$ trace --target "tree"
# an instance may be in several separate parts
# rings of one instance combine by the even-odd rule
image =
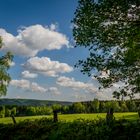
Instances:
[[[11,115],[11,110],[7,108],[5,108],[5,117],[10,117]]]
[[[105,106],[106,108],[105,103],[104,101],[100,101],[99,110],[101,112],[106,112],[106,109]]]
[[[128,95],[126,91],[123,89],[119,92],[115,91],[113,93],[113,97],[117,99],[120,99],[121,96],[121,101],[125,100],[124,99],[124,97],[126,97]]]
[[[111,101],[111,105],[112,103],[111,108],[113,108],[114,112],[119,112],[121,108],[120,107],[118,102],[116,101]]]
[[[127,105],[125,104],[127,103],[123,101],[122,103],[121,101],[120,108],[121,106],[121,111],[124,112],[125,112],[129,111]]]
[[[37,115],[36,112],[36,108],[31,106],[27,106],[29,107],[26,107],[26,115],[31,116]],[[39,113],[38,115],[40,115]]]
[[[125,83],[124,90],[128,92],[128,96],[129,95],[140,92],[140,13],[140,0],[114,0],[116,1],[110,0],[79,0],[79,4],[76,10],[74,19],[73,20],[74,27],[73,32],[74,39],[76,43],[76,46],[85,47],[89,49],[89,56],[84,60],[80,60],[75,66],[81,66],[81,72],[90,76],[93,75],[101,83],[101,87],[105,88],[112,86],[112,84],[120,81]],[[107,73],[104,76],[103,73]]]
[[[5,106],[0,106],[0,118],[4,118],[5,116]]]
[[[11,110],[11,115],[17,116],[16,115],[16,107],[13,107]]]
[[[85,106],[80,102],[76,103],[73,104],[73,109],[75,113],[85,113]]]
[[[91,103],[91,112],[99,112],[99,107],[100,103],[98,99],[94,99]]]
[[[137,111],[137,107],[135,103],[135,101],[128,100],[127,99],[126,104],[130,112],[134,112]]]
[[[60,111],[62,106],[61,104],[53,104],[52,107],[52,109],[56,111]]]
[[[52,108],[48,106],[48,108],[46,105],[45,109],[46,107],[45,112],[46,110],[46,115],[49,115],[53,113],[53,112]]]
[[[116,91],[115,91],[111,94],[113,94],[113,98],[115,98],[119,100],[120,100],[120,92]]]
[[[63,114],[67,114],[69,111],[69,106],[68,105],[64,105],[64,107],[63,105],[61,110]]]
[[[6,95],[7,91],[7,87],[11,79],[10,76],[7,71],[9,69],[10,65],[11,61],[12,63],[13,55],[9,52],[6,53],[6,54],[0,57],[0,96],[2,96]],[[0,36],[0,47],[1,49],[3,45],[2,41],[2,39]]]

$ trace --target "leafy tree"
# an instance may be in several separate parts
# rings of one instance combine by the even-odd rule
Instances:
[[[116,91],[113,92],[113,97],[117,99],[120,99],[121,96],[121,101],[125,100],[124,99],[124,97],[126,97],[128,95],[126,91],[125,91],[123,88],[120,92]]]
[[[105,103],[104,101],[100,101],[99,110],[101,112],[106,112]]]
[[[16,107],[13,107],[11,110],[11,115],[17,116],[16,115]]]
[[[118,102],[116,101],[111,101],[111,107],[113,108],[115,112],[119,112],[121,108],[120,107]]]
[[[130,100],[129,100],[125,102],[127,103],[126,104],[130,112],[132,112],[137,111],[137,107],[134,101]]]
[[[62,106],[63,105],[57,104],[53,104],[52,107],[53,110],[60,111]]]
[[[2,96],[6,95],[7,91],[7,89],[8,83],[9,83],[11,79],[10,76],[7,71],[9,69],[11,61],[12,61],[13,57],[13,55],[9,52],[6,53],[6,54],[0,57],[0,96]],[[3,46],[2,39],[0,36],[0,48],[4,47]]]
[[[7,108],[5,108],[5,117],[10,117],[11,115],[11,110]]]
[[[85,107],[82,103],[78,102],[79,103],[74,103],[73,105],[73,109],[75,113],[85,113]]]
[[[122,112],[126,112],[129,111],[127,106],[126,103],[127,102],[121,102],[121,106],[120,104],[121,110]]]
[[[119,100],[120,100],[120,92],[116,91],[115,91],[111,94],[113,94],[113,98],[115,98]]]
[[[49,115],[53,113],[53,111],[51,107],[45,107],[46,109],[45,108],[46,112],[46,115]]]
[[[73,20],[74,27],[73,32],[74,39],[76,43],[76,46],[85,47],[89,49],[89,55],[86,60],[79,60],[76,66],[82,66],[81,71],[85,74],[91,75],[92,74],[95,76],[104,88],[112,86],[112,84],[120,81],[126,84],[124,88],[127,93],[129,90],[129,95],[140,92],[140,13],[140,0],[96,0],[98,1],[92,0],[79,0],[79,4],[77,8],[75,13],[75,17]],[[102,74],[103,72],[107,74],[104,77]]]
[[[65,114],[69,112],[69,106],[64,105],[64,107],[63,105],[61,110],[63,114],[64,112]]]
[[[100,103],[98,99],[94,99],[91,103],[91,113],[92,111],[95,112],[99,112],[99,107]]]
[[[0,106],[0,118],[4,118],[5,116],[5,106]]]
[[[26,108],[26,115],[27,115],[31,116],[36,115],[36,108],[31,106],[30,106]],[[40,114],[39,113],[39,115],[40,115]]]
[[[110,110],[111,107],[112,109],[112,102],[111,101],[108,101],[105,103],[105,107],[106,111]]]

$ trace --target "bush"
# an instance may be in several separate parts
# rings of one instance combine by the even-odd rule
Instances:
[[[19,123],[15,125],[11,124],[0,124],[0,140],[23,140],[21,139],[30,140],[32,139],[37,140],[74,140],[116,140],[120,139],[125,140],[129,139],[138,140],[140,139],[140,121],[130,122],[125,120],[113,121],[112,125],[108,125],[105,120],[101,119],[97,120],[86,120],[82,119],[76,120],[72,122],[68,122],[62,121],[55,123],[50,119],[43,118],[43,119],[32,121],[27,120]]]

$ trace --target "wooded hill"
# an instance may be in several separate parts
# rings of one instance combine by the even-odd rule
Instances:
[[[4,98],[6,99],[2,98],[4,99],[0,99],[0,105],[10,105],[25,106],[47,106],[45,105],[50,106],[54,104],[69,105],[73,104],[71,103],[73,102],[61,101],[57,101],[43,100],[28,99],[10,99]]]

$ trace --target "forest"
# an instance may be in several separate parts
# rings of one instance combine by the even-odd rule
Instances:
[[[92,100],[94,101],[82,102],[77,102],[70,105],[52,104],[54,105],[46,106],[24,106],[10,105],[0,106],[0,116],[1,118],[6,117],[10,117],[11,115],[18,116],[30,116],[47,115],[52,115],[54,110],[57,110],[59,114],[69,114],[86,113],[105,113],[111,108],[113,108],[113,111],[116,112],[138,112],[140,111],[139,104],[140,100],[135,100],[129,101],[131,100],[121,101],[114,101],[116,100],[108,101],[100,101],[97,99]]]

